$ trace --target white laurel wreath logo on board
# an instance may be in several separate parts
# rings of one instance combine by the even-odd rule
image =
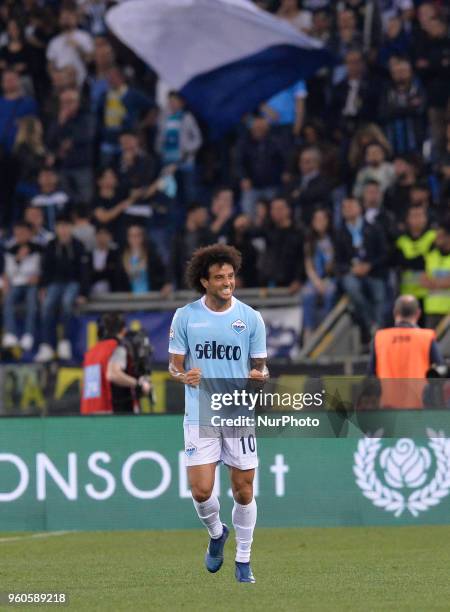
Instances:
[[[427,434],[429,438],[428,447],[417,446],[413,440],[406,438],[398,439],[394,446],[382,448],[381,437],[366,437],[359,440],[357,450],[354,455],[354,464],[353,469],[357,483],[366,498],[370,499],[374,505],[394,514],[395,517],[400,517],[406,509],[415,517],[437,504],[450,493],[450,439],[445,437],[442,431],[438,432],[428,429]],[[435,472],[431,478],[430,470],[433,462],[432,450],[435,462]],[[411,494],[403,492],[408,489],[415,489]],[[384,484],[377,474],[382,473]],[[374,435],[380,435],[379,431]]]

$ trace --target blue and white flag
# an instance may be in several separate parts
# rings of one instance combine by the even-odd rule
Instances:
[[[128,0],[109,10],[106,20],[113,33],[156,71],[161,78],[184,96],[193,111],[208,124],[211,136],[218,137],[238,122],[244,114],[256,108],[258,104],[297,81],[311,76],[320,68],[331,63],[330,55],[317,40],[300,33],[288,23],[258,8],[249,0]]]

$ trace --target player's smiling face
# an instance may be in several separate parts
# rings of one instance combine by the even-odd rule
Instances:
[[[209,279],[202,279],[202,283],[205,288],[207,297],[211,298],[220,302],[227,302],[231,300],[235,287],[235,275],[233,267],[229,264],[213,264],[209,269]]]

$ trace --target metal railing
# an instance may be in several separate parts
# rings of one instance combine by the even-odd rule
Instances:
[[[107,293],[96,296],[83,306],[82,311],[87,313],[92,312],[120,311],[127,312],[140,310],[144,311],[173,310],[199,298],[199,294],[193,291],[185,290],[178,290],[163,298],[159,292],[149,292],[140,294],[126,293]],[[300,305],[300,296],[290,294],[287,288],[255,288],[253,289],[240,289],[235,292],[237,298],[256,308],[273,307],[291,307]]]

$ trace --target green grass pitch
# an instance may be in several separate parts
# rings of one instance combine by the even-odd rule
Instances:
[[[300,529],[256,529],[252,564],[257,581],[255,585],[236,583],[234,579],[234,542],[231,536],[226,546],[224,565],[219,573],[210,576],[203,567],[203,557],[207,542],[206,533],[200,530],[182,531],[77,532],[50,537],[29,537],[33,534],[0,533],[0,592],[68,592],[70,606],[22,606],[18,609],[57,609],[95,611],[211,611],[333,611],[413,611],[450,610],[450,526],[422,527]],[[3,606],[2,610],[15,608]]]

